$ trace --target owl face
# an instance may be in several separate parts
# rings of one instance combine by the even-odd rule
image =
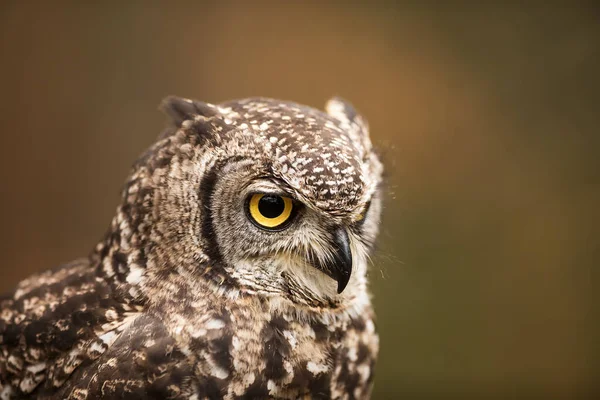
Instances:
[[[298,192],[283,180],[263,176],[254,172],[250,161],[240,161],[236,168],[231,169],[216,185],[212,205],[214,231],[224,264],[229,274],[251,290],[265,295],[284,294],[307,303],[319,303],[336,298],[345,291],[350,283],[354,293],[364,284],[363,278],[367,255],[374,239],[379,217],[380,201],[376,193],[368,202],[357,205],[359,212],[346,215],[334,215],[299,196]]]
[[[377,234],[381,204],[378,188],[381,180],[381,164],[372,151],[366,124],[348,103],[335,99],[329,102],[326,113],[303,106],[269,99],[251,99],[214,105],[170,97],[163,105],[176,126],[158,143],[170,157],[167,168],[158,180],[160,203],[153,212],[163,221],[161,235],[171,247],[187,243],[187,253],[195,253],[193,260],[203,259],[213,268],[220,269],[231,284],[246,293],[282,299],[310,306],[337,306],[366,293],[366,272],[368,255]]]

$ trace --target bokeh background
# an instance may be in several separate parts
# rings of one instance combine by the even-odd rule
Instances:
[[[257,95],[288,99],[319,107],[333,94],[348,98],[369,119],[374,143],[379,148],[387,168],[386,201],[380,244],[371,275],[382,348],[373,398],[401,398],[577,398],[594,394],[600,365],[599,299],[592,283],[599,267],[600,137],[599,127],[600,13],[594,3],[537,3],[481,2],[341,3],[128,1],[86,2],[5,1],[0,2],[0,291],[5,292],[29,274],[87,254],[106,229],[119,199],[119,190],[134,159],[157,137],[167,121],[156,109],[163,96],[174,94],[212,102]]]

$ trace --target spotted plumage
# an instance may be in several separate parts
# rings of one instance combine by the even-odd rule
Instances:
[[[173,123],[135,164],[123,190],[122,201],[106,235],[88,257],[26,279],[10,295],[0,298],[0,399],[28,398],[77,399],[114,398],[196,399],[313,398],[358,399],[369,398],[378,346],[366,281],[367,259],[377,234],[381,204],[379,195],[382,167],[371,147],[366,121],[347,103],[339,99],[330,100],[324,112],[294,103],[256,97],[217,105],[171,97],[162,106]]]

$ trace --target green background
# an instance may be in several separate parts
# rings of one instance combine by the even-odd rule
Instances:
[[[593,289],[599,255],[600,146],[599,111],[600,11],[593,3],[441,2],[384,3],[260,2],[62,2],[4,1],[0,3],[0,219],[0,291],[6,291],[29,274],[87,254],[108,227],[130,164],[160,134],[166,119],[155,109],[164,96],[172,94],[213,102],[256,95],[287,99],[319,107],[333,94],[347,98],[369,119],[373,140],[386,164],[385,208],[380,243],[370,274],[381,339],[381,353],[373,398],[577,398],[593,394],[600,365],[599,300]]]

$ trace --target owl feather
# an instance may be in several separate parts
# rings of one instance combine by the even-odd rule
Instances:
[[[88,257],[30,277],[19,283],[14,291],[0,299],[0,398],[78,399],[115,398],[165,399],[304,398],[368,399],[379,345],[367,285],[367,260],[377,236],[381,204],[379,189],[383,167],[372,150],[367,123],[350,104],[338,98],[329,101],[325,112],[291,102],[262,98],[243,99],[216,105],[169,96],[161,106],[172,122],[155,143],[136,161],[122,191],[122,200],[106,234]]]

